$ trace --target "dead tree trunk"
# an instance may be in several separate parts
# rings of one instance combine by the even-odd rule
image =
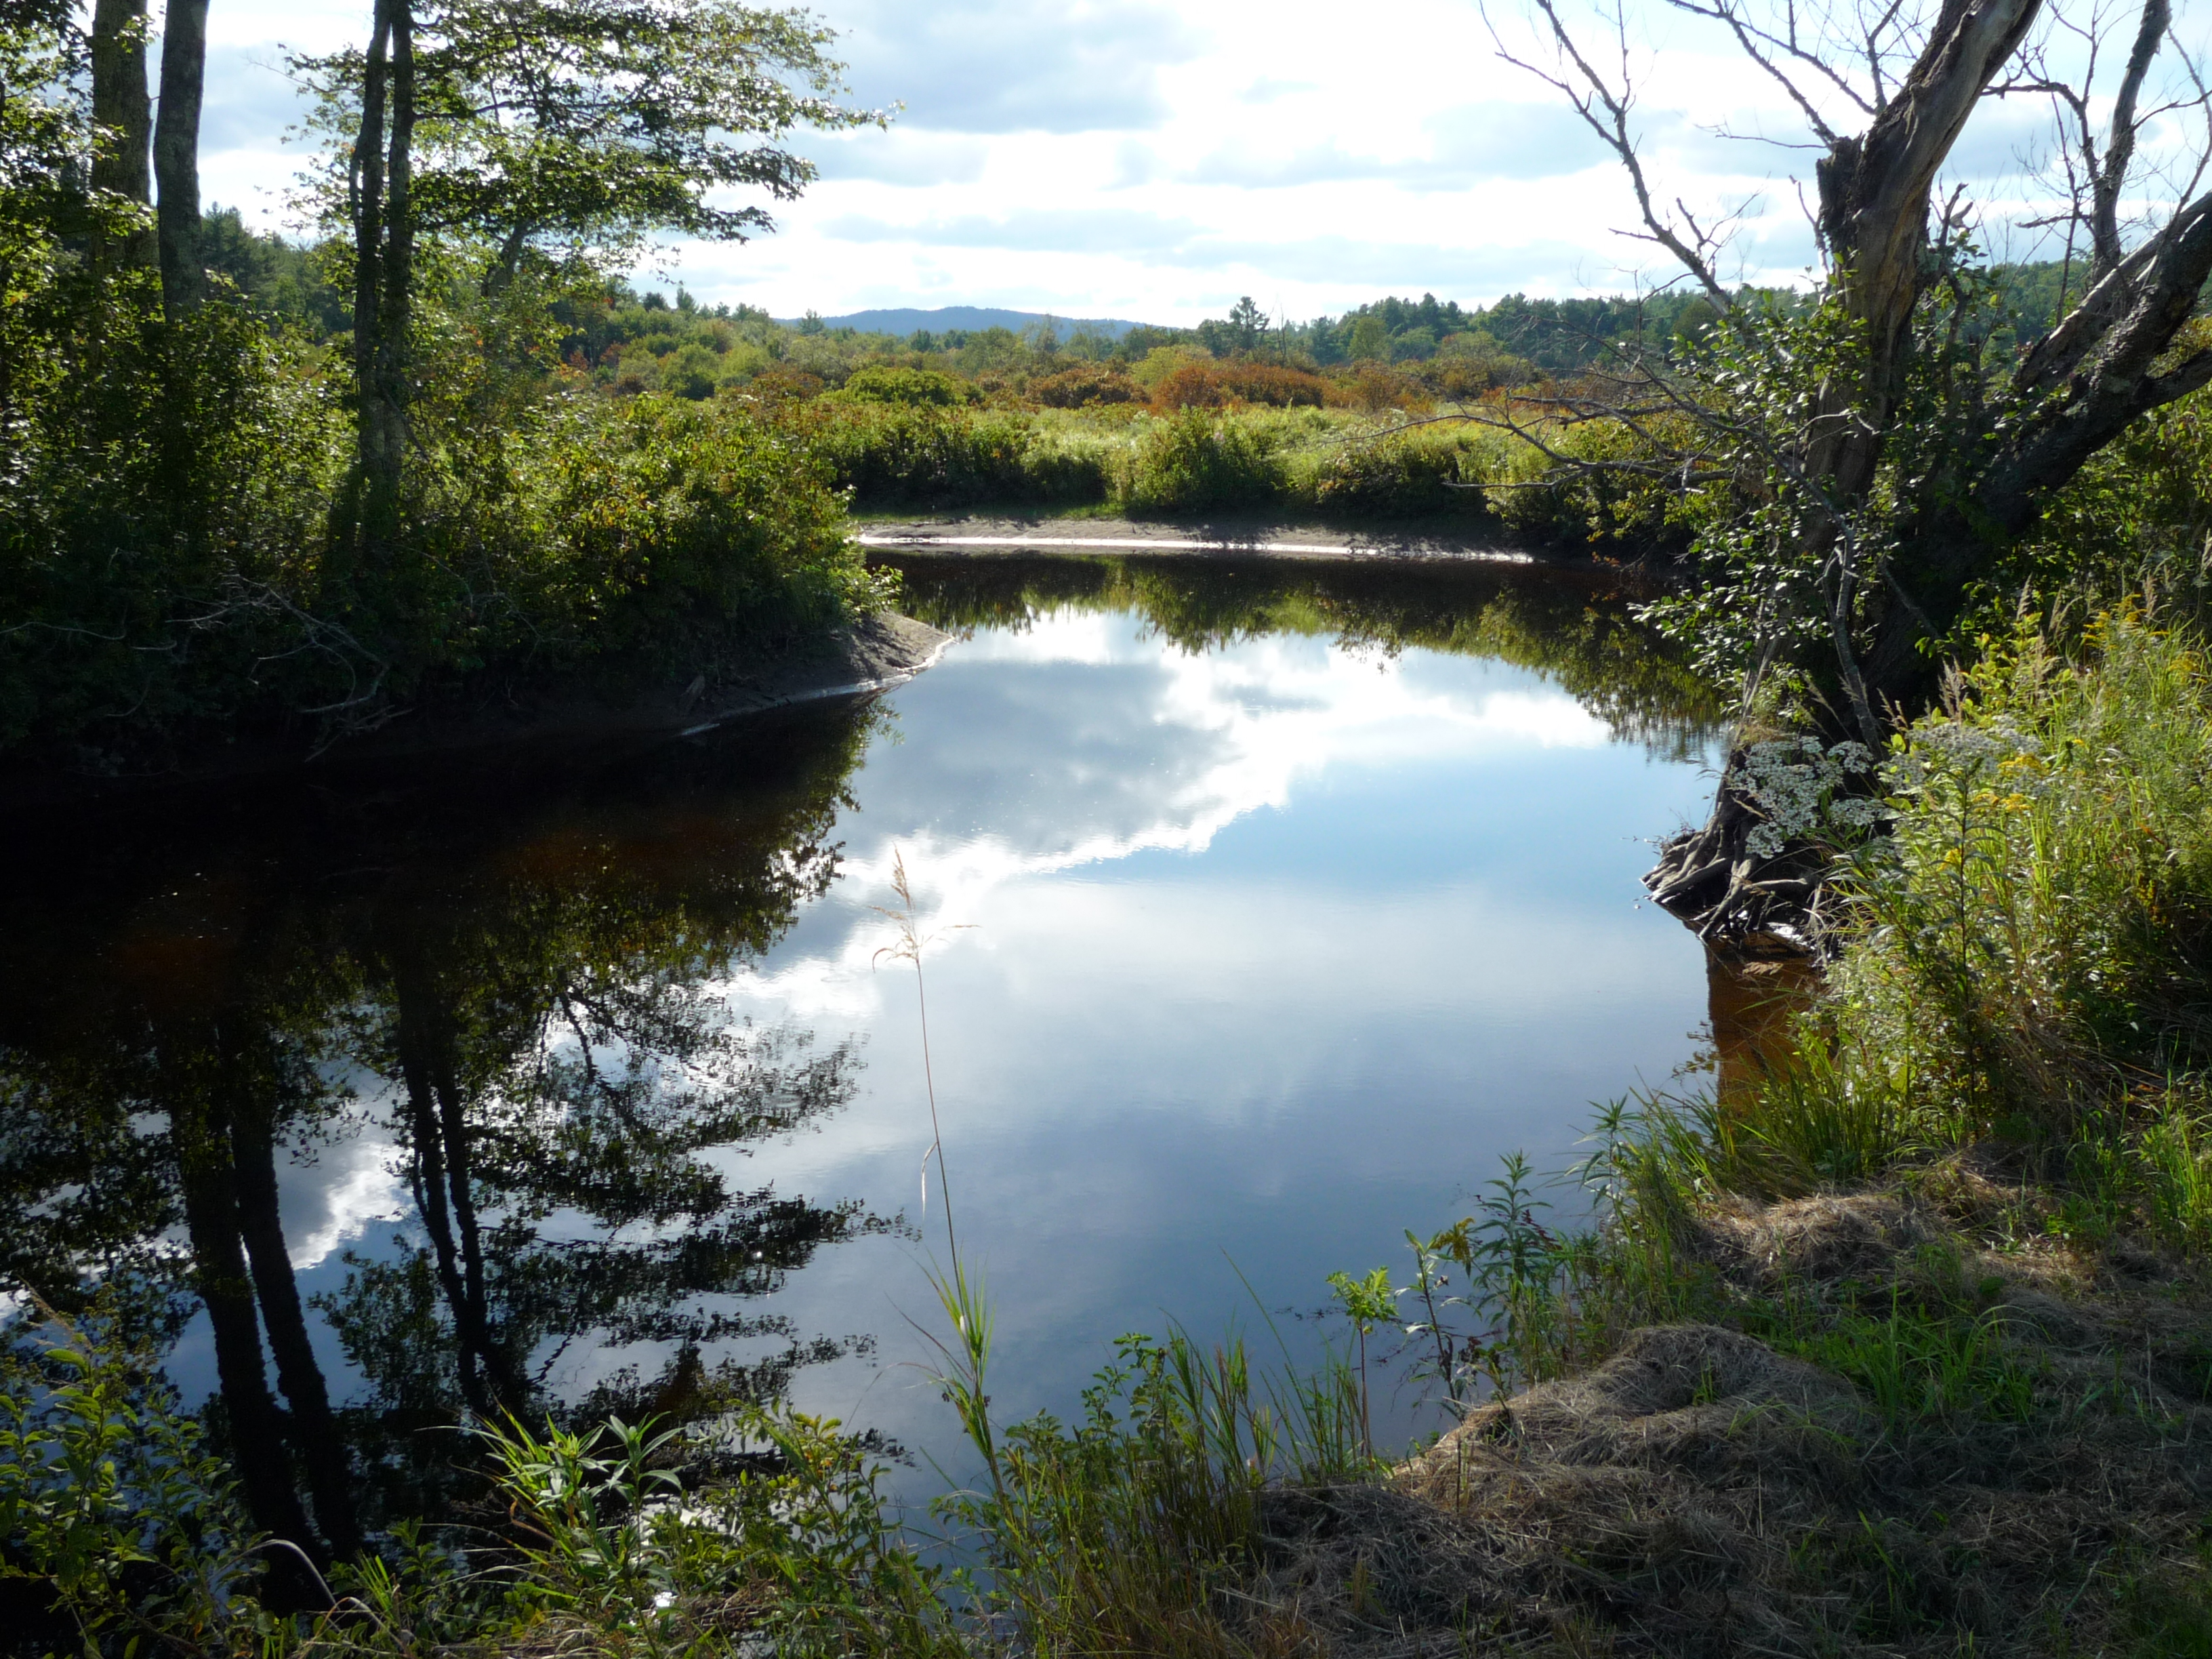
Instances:
[[[1779,7],[1771,25],[1748,0],[1668,0],[1674,9],[1718,24],[1796,103],[1819,144],[1817,227],[1828,270],[1823,301],[1846,325],[1844,353],[1811,393],[1801,424],[1756,436],[1762,411],[1709,405],[1664,367],[1631,384],[1663,388],[1668,404],[1786,490],[1796,530],[1782,538],[1778,563],[1817,593],[1828,661],[1808,655],[1792,664],[1834,696],[1824,735],[1879,744],[1889,717],[1929,707],[1942,667],[1927,649],[1955,626],[1978,581],[2088,459],[2142,415],[2212,381],[2212,347],[2182,337],[2212,270],[2212,190],[2185,201],[2133,251],[2121,241],[2120,206],[2142,194],[2130,181],[2147,75],[2168,37],[2171,0],[2142,0],[2116,94],[2046,74],[2029,41],[2046,0],[1942,0],[1925,23],[1899,13]],[[1966,414],[1925,477],[1893,477],[1911,390],[1947,363],[1929,297],[1948,277],[1954,219],[1936,224],[1935,180],[1981,99],[2012,94],[2049,94],[2074,114],[2071,222],[2087,236],[2091,283],[2078,303],[2002,375],[1973,366]],[[1711,939],[1759,930],[1790,911],[1790,894],[1818,890],[1817,856],[1804,848],[1765,861],[1748,853],[1756,805],[1725,781],[1707,824],[1675,840],[1649,880],[1656,897]],[[1717,274],[1723,238],[1648,181],[1631,120],[1624,12],[1620,70],[1601,74],[1547,0],[1535,0],[1556,56],[1552,70],[1513,57],[1565,94],[1628,173],[1644,222],[1638,234],[1677,257],[1726,317],[1735,299]],[[1839,94],[1865,118],[1857,131],[1829,124]],[[2212,108],[2212,94],[2191,70],[2194,109]],[[1774,603],[1802,606],[1801,592],[1776,584]],[[1813,42],[1865,53],[1857,68]]]

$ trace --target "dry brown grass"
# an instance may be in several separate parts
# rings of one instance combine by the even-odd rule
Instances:
[[[1956,1407],[1900,1420],[1848,1378],[1717,1323],[1638,1329],[1602,1365],[1481,1407],[1386,1485],[1271,1491],[1263,1501],[1249,1650],[1363,1656],[1503,1651],[1698,1655],[2194,1653],[2212,1628],[2192,1598],[2212,1489],[2212,1306],[2170,1258],[2124,1242],[2083,1256],[2056,1240],[2022,1249],[2010,1242],[2034,1206],[2031,1192],[1957,1158],[1917,1187],[1714,1208],[1698,1223],[1693,1249],[1715,1275],[1716,1305],[1790,1306],[1801,1324],[1886,1295],[1893,1306],[1924,1307],[1966,1286],[2002,1343],[2008,1374],[2033,1376],[2033,1409],[2011,1417]]]

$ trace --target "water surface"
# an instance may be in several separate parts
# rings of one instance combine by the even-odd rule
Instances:
[[[909,607],[959,635],[936,668],[873,702],[789,714],[635,753],[520,757],[393,773],[303,777],[12,834],[16,866],[52,875],[14,890],[0,959],[9,1267],[50,1294],[118,1267],[161,1293],[175,1326],[173,1370],[195,1400],[222,1384],[228,1419],[307,1446],[319,1422],[352,1447],[362,1522],[434,1504],[443,1464],[422,1431],[489,1401],[680,1408],[721,1377],[879,1431],[957,1476],[965,1469],[949,1410],[913,1367],[933,1311],[921,1264],[944,1251],[945,1185],[922,1168],[931,1139],[914,970],[886,958],[895,862],[904,860],[925,944],[929,1047],[963,1252],[984,1267],[998,1321],[997,1407],[1065,1410],[1121,1331],[1275,1322],[1295,1353],[1313,1352],[1328,1272],[1404,1263],[1403,1229],[1445,1225],[1510,1149],[1564,1165],[1595,1101],[1666,1077],[1694,1053],[1707,993],[1697,942],[1638,899],[1651,838],[1703,809],[1700,703],[1601,584],[1537,573],[1070,559],[908,565]],[[1434,1425],[1407,1391],[1385,1416],[1392,1433]],[[310,1459],[264,1473],[311,1489]]]

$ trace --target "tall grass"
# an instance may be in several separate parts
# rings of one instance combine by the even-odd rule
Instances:
[[[1998,1335],[1970,1305],[1940,1295],[1919,1307],[1752,1310],[1719,1291],[1700,1219],[1731,1199],[1786,1200],[1884,1184],[1965,1152],[2000,1160],[2039,1189],[2025,1224],[2092,1245],[2124,1232],[2188,1255],[2212,1247],[2212,674],[2195,639],[2126,610],[2090,624],[2076,654],[2060,657],[2037,632],[1990,643],[1981,665],[1956,679],[1947,708],[1899,735],[1884,770],[1890,830],[1838,853],[1849,902],[1840,950],[1818,995],[1790,1018],[1748,1083],[1720,1098],[1646,1096],[1602,1112],[1582,1176],[1597,1210],[1595,1231],[1501,1248],[1514,1199],[1501,1195],[1445,1235],[1492,1324],[1487,1381],[1500,1389],[1587,1364],[1637,1324],[1723,1316],[1850,1376],[1886,1400],[1911,1371],[1939,1395],[1957,1393],[1945,1370],[1982,1375],[1989,1411],[2027,1385],[1997,1364]],[[1860,1375],[1863,1358],[1886,1353],[1891,1376]],[[1517,1190],[1522,1172],[1510,1164],[1500,1194]]]
[[[822,399],[784,404],[780,417],[864,512],[976,507],[1103,508],[1141,515],[1182,516],[1218,513],[1296,513],[1346,521],[1453,519],[1560,544],[1646,542],[1667,534],[1667,507],[1652,491],[1613,491],[1595,483],[1531,484],[1552,464],[1523,441],[1484,427],[1444,423],[1405,426],[1345,409],[1215,406],[1202,402],[1153,412],[1124,403],[1096,409],[1026,410]],[[1603,443],[1602,438],[1580,428],[1559,441],[1574,451]]]
[[[991,1488],[957,1493],[941,1506],[979,1553],[984,1571],[969,1579],[976,1625],[1021,1650],[1036,1654],[1224,1655],[1250,1650],[1251,1598],[1262,1493],[1273,1483],[1314,1485],[1371,1477],[1376,1468],[1363,1449],[1362,1397],[1352,1370],[1340,1363],[1271,1378],[1255,1370],[1240,1339],[1204,1347],[1179,1329],[1163,1340],[1129,1335],[1116,1342],[1116,1358],[1085,1393],[1081,1418],[1072,1425],[1041,1413],[993,1436],[985,1408],[962,1412],[975,1445],[991,1462]]]
[[[1127,1335],[1084,1395],[1082,1419],[1071,1428],[1045,1413],[1003,1426],[994,1416],[988,1382],[994,1324],[981,1271],[959,1249],[931,1060],[924,975],[927,945],[902,854],[894,860],[895,906],[877,907],[896,927],[896,940],[877,956],[914,966],[933,1158],[938,1167],[949,1263],[928,1273],[949,1334],[927,1334],[940,1360],[933,1376],[983,1466],[986,1486],[954,1492],[938,1505],[977,1553],[981,1570],[962,1575],[971,1628],[1028,1654],[1217,1655],[1239,1651],[1250,1613],[1236,1591],[1254,1576],[1259,1495],[1271,1481],[1324,1482],[1374,1473],[1363,1367],[1358,1377],[1333,1358],[1315,1371],[1273,1379],[1255,1371],[1238,1339],[1206,1349],[1176,1329],[1164,1340]]]

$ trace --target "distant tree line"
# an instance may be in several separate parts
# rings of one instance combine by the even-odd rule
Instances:
[[[1025,380],[1081,363],[1134,367],[1164,348],[1198,348],[1218,360],[1253,359],[1311,371],[1353,365],[1482,364],[1492,384],[1516,385],[1580,374],[1623,349],[1668,350],[1693,343],[1719,316],[1705,295],[1680,289],[1644,295],[1553,299],[1510,293],[1488,305],[1391,295],[1302,322],[1267,318],[1248,295],[1226,315],[1184,328],[1140,325],[1116,337],[1087,328],[1063,331],[1049,318],[1026,329],[920,330],[907,335],[825,325],[816,313],[788,324],[748,303],[702,305],[680,286],[672,297],[615,278],[597,293],[565,295],[553,307],[563,361],[620,391],[662,390],[699,398],[780,366],[833,385],[869,362],[919,362],[970,379]],[[350,326],[344,296],[316,278],[311,253],[279,238],[255,235],[226,209],[209,219],[209,260],[273,313],[328,335]],[[2053,261],[1995,266],[2001,304],[1974,325],[1998,349],[2045,331],[2059,310],[2063,264]],[[1795,289],[1745,288],[1745,298],[1784,311],[1805,302]]]

